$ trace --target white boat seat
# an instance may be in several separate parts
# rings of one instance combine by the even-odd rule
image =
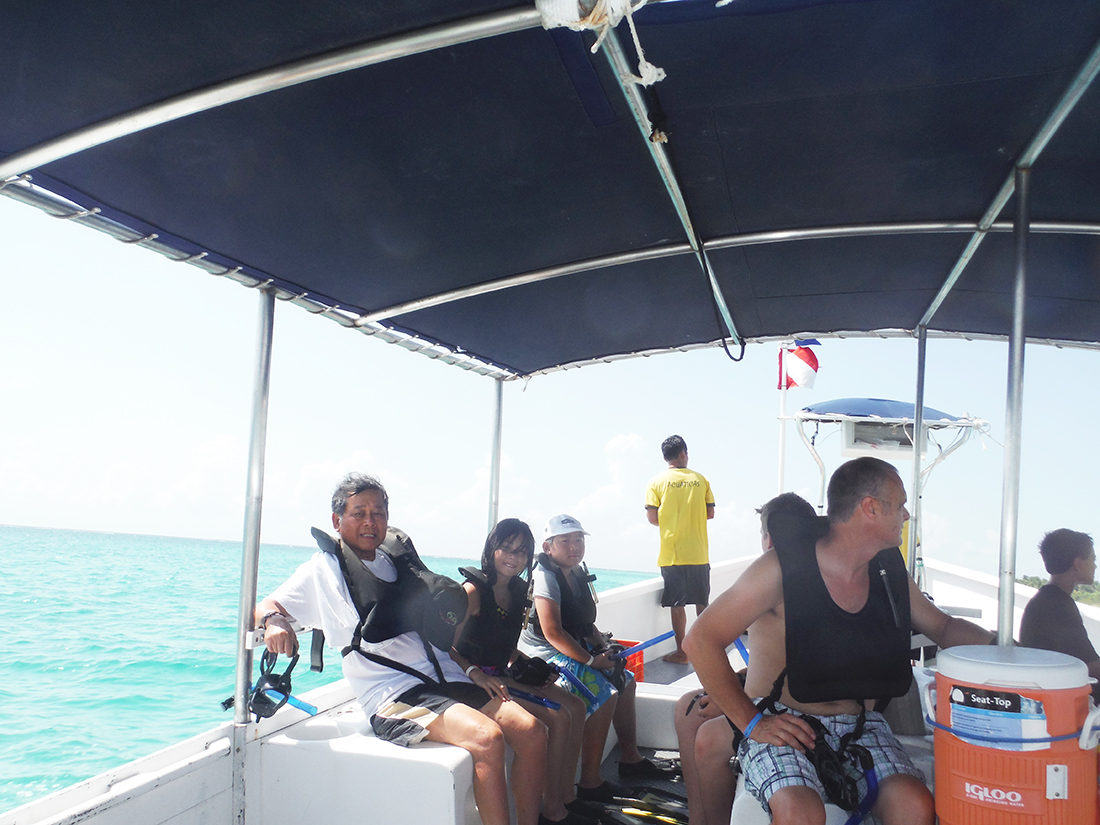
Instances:
[[[264,808],[257,820],[268,825],[300,825],[307,822],[383,822],[393,825],[480,825],[481,820],[474,806],[472,786],[473,766],[469,754],[461,748],[426,741],[408,749],[376,738],[359,704],[354,701],[326,713],[295,725],[263,741],[260,750],[261,771],[255,781],[260,790],[249,797],[250,807],[258,802]]]

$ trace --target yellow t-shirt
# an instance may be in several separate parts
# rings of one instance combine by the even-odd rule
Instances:
[[[707,506],[715,503],[708,480],[700,474],[687,468],[670,468],[655,477],[649,482],[646,493],[646,506],[657,507],[660,538],[659,566],[699,564],[709,564],[709,550],[707,532]]]

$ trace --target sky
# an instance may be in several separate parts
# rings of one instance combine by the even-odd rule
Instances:
[[[0,354],[0,524],[238,540],[243,535],[244,497],[260,296],[256,292],[0,197]],[[500,516],[528,520],[537,534],[554,513],[572,513],[590,534],[587,553],[592,566],[656,572],[657,534],[643,513],[645,483],[664,468],[659,443],[674,432],[687,439],[691,466],[708,477],[716,499],[716,518],[709,524],[712,563],[758,552],[760,526],[753,510],[778,491],[779,402],[776,345],[750,345],[738,364],[718,348],[590,366],[505,384]],[[494,381],[378,341],[281,301],[276,307],[262,529],[264,543],[310,545],[309,526],[331,526],[328,501],[338,478],[352,470],[377,474],[391,493],[390,522],[411,534],[422,554],[477,557],[487,531]],[[921,536],[925,556],[996,574],[1000,549],[1008,355],[1005,342],[929,341],[925,405],[956,415],[970,414],[989,421],[988,434],[965,445],[932,472],[924,491]],[[1091,440],[1090,411],[1098,408],[1098,352],[1027,346],[1017,575],[1045,575],[1036,548],[1044,532],[1062,526],[1094,533],[1097,443]],[[814,388],[790,391],[787,409],[852,396],[914,400],[917,344],[910,339],[824,340],[816,350],[821,365]],[[784,486],[817,503],[818,469],[788,423]],[[817,440],[829,472],[841,463],[839,426],[828,426]],[[896,464],[909,488],[911,463]]]

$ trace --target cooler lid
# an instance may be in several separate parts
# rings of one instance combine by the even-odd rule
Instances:
[[[1089,685],[1087,666],[1081,661],[1069,655],[1034,648],[985,645],[965,645],[942,650],[937,653],[937,670],[946,677],[978,685],[1039,689],[1043,690],[1074,688]]]

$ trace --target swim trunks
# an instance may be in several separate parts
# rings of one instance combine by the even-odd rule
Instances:
[[[615,688],[602,672],[587,666],[561,653],[557,653],[546,660],[560,668],[567,669],[582,682],[594,698],[587,696],[565,676],[559,678],[557,685],[580,697],[586,704],[586,716],[590,716],[611,698],[615,693]],[[627,678],[632,678],[628,671]]]
[[[758,800],[770,815],[769,798],[783,787],[804,786],[813,788],[825,802],[825,790],[814,766],[805,753],[788,746],[776,746],[743,738],[739,749],[740,765],[745,778],[746,789]],[[879,782],[892,774],[908,774],[925,782],[924,775],[912,762],[880,713],[869,711],[866,715],[864,731],[856,743],[869,750]],[[827,732],[826,741],[834,749],[838,748],[840,737],[854,729],[858,716],[854,715],[818,716]],[[865,798],[867,791],[866,777],[861,773],[858,783],[860,799]],[[783,710],[785,706],[776,703],[777,710]]]
[[[371,718],[371,725],[377,737],[406,747],[421,742],[428,734],[427,727],[448,708],[455,704],[461,703],[478,710],[490,702],[491,698],[483,688],[468,682],[456,682],[439,685],[421,684],[406,690],[392,701],[384,703]]]
[[[699,564],[697,565],[669,565],[660,568],[664,584],[661,600],[662,607],[680,607],[688,605],[698,605],[705,607],[709,604],[710,586],[710,564]]]

